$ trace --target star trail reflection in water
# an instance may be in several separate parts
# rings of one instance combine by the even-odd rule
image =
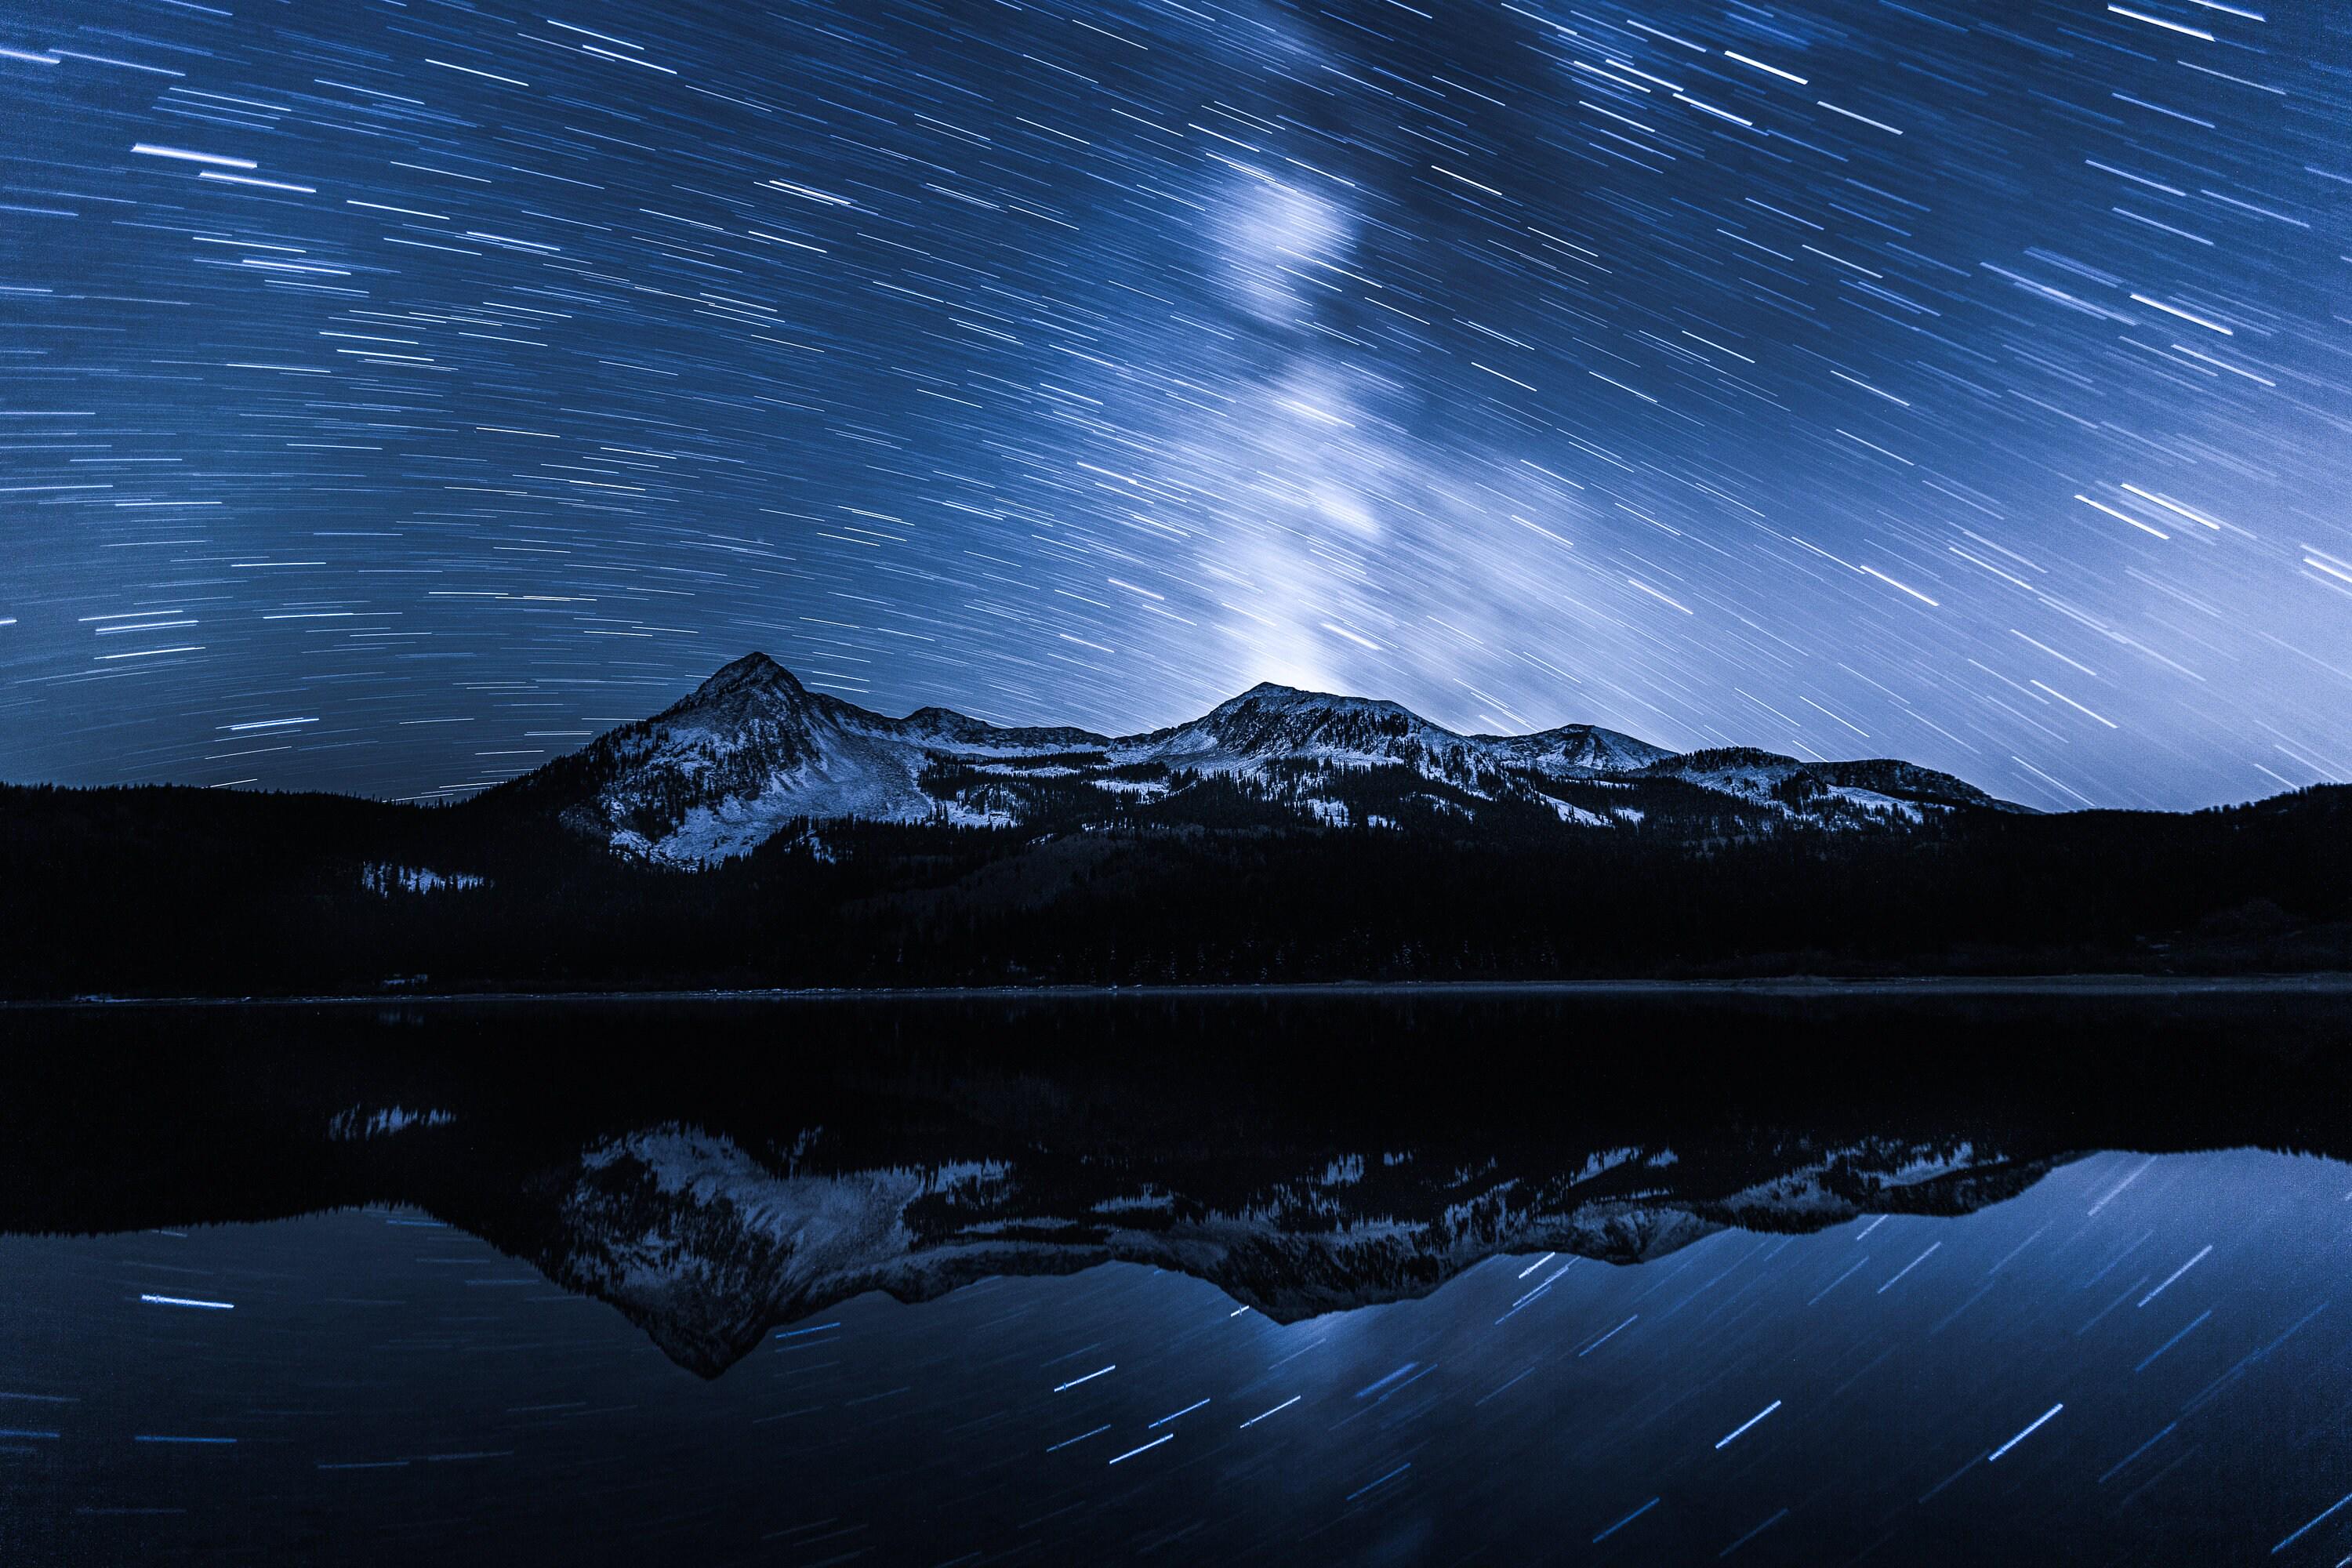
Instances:
[[[1724,1231],[1645,1265],[1522,1256],[1491,1259],[1424,1299],[1280,1324],[1182,1275],[1118,1263],[1066,1279],[994,1278],[917,1306],[866,1294],[782,1331],[713,1382],[680,1371],[618,1316],[413,1209],[362,1209],[173,1234],[0,1240],[0,1539],[14,1562],[289,1560],[330,1548],[337,1562],[509,1562],[543,1551],[590,1562],[1079,1561],[1462,1562],[1534,1553],[1559,1562],[2132,1561],[2334,1563],[2352,1523],[2331,1514],[2352,1448],[2340,1376],[2352,1331],[2340,1294],[2351,1168],[2329,1160],[2238,1152],[2155,1157],[2110,1152],[2063,1167],[2016,1198],[1962,1218],[1876,1215],[1807,1236]],[[228,1304],[208,1313],[158,1303],[157,1283]]]
[[[433,1004],[18,1011],[0,1079],[0,1556],[13,1563],[211,1561],[975,1563],[1003,1561],[1983,1563],[2333,1563],[2350,1549],[2352,1309],[2339,1300],[2352,1208],[2342,999],[2312,989],[1958,994],[1813,986],[1798,993],[1603,996],[1539,993],[898,1002]]]

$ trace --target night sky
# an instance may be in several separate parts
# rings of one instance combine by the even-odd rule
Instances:
[[[432,0],[50,0],[0,19],[0,778],[325,787],[400,797],[460,793],[539,764],[758,647],[820,688],[890,713],[936,701],[988,718],[1130,731],[1186,718],[1260,679],[1396,699],[1455,729],[1510,731],[1589,720],[1680,748],[1738,741],[1806,756],[1905,755],[2034,805],[2207,804],[2352,774],[2352,13],[2321,0],[1589,6],[1393,0],[1321,9],[1187,1],[566,5],[552,13]]]

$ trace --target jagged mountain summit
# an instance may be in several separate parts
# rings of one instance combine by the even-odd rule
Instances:
[[[1118,738],[1067,727],[1005,728],[936,707],[892,719],[806,687],[764,653],[730,662],[677,704],[489,793],[484,799],[546,812],[629,858],[687,868],[747,853],[793,823],[843,820],[1066,831],[1109,826],[1285,825],[1405,831],[1515,816],[1571,829],[1669,831],[1697,837],[1751,835],[1793,826],[1901,830],[1930,813],[1966,808],[2018,810],[1951,776],[1894,759],[1819,763],[1744,748],[1676,753],[1627,735],[1580,723],[1518,736],[1457,734],[1392,702],[1262,684],[1181,725]]]

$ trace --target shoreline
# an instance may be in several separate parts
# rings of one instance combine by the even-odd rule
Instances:
[[[1794,976],[1687,980],[1639,979],[1562,981],[1328,982],[1182,984],[821,988],[668,988],[611,990],[349,993],[222,996],[80,996],[66,998],[0,999],[0,1014],[147,1009],[592,1005],[1173,1001],[1231,999],[1387,1000],[1511,997],[1698,999],[1706,997],[1861,998],[2108,998],[2216,996],[2352,996],[2352,971],[2222,976],[2160,976],[2124,973],[2011,976]]]

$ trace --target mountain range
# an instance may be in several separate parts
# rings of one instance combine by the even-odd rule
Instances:
[[[1953,776],[1895,759],[1811,763],[1746,747],[1675,753],[1629,735],[1582,723],[1518,736],[1457,734],[1395,703],[1262,684],[1181,725],[1114,738],[1071,727],[1001,727],[935,706],[892,719],[808,688],[766,655],[752,653],[724,667],[677,704],[489,793],[486,804],[551,816],[629,858],[687,868],[744,855],[793,823],[850,820],[980,827],[1087,828],[1136,822],[1205,824],[1239,792],[1308,826],[1400,830],[1433,819],[1535,816],[1570,829],[1608,830],[1695,819],[1702,834],[1799,826],[1839,829],[1900,829],[1957,808],[2024,812]]]
[[[1807,761],[1738,747],[1676,753],[1613,731],[1576,724],[1521,736],[1458,734],[1391,702],[1260,685],[1181,725],[1116,738],[1073,727],[1006,728],[935,707],[892,718],[809,688],[756,654],[729,664],[675,705],[454,805],[172,786],[89,790],[0,784],[0,995],[334,994],[420,991],[1573,980],[1822,974],[2352,971],[2352,786],[2321,786],[2204,813],[2034,812],[1901,760]]]

